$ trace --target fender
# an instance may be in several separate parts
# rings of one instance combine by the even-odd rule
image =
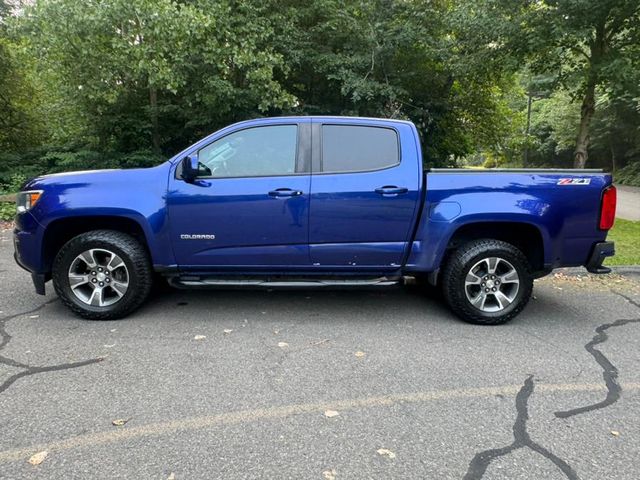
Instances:
[[[47,186],[46,193],[31,212],[38,228],[32,232],[34,244],[39,246],[38,251],[42,251],[44,238],[47,230],[60,221],[68,221],[76,217],[79,221],[95,219],[99,229],[100,220],[112,218],[126,219],[136,223],[143,233],[154,265],[171,266],[175,265],[175,260],[168,236],[168,220],[165,200],[170,164],[166,163],[156,167],[145,169],[121,170],[109,170],[46,176],[32,180],[25,188],[36,189]],[[38,271],[43,271],[46,263],[42,257],[36,261]]]

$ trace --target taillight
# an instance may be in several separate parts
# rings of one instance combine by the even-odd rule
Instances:
[[[604,190],[602,198],[599,227],[602,230],[608,230],[612,228],[614,224],[617,199],[617,192],[615,186],[610,186]]]

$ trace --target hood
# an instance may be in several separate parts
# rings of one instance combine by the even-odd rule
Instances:
[[[24,184],[22,190],[28,190],[47,189],[47,187],[67,187],[80,186],[85,187],[93,185],[116,184],[127,185],[133,182],[138,183],[152,178],[156,179],[158,172],[167,168],[163,165],[148,168],[126,169],[115,169],[93,170],[67,172],[43,175],[30,180]]]

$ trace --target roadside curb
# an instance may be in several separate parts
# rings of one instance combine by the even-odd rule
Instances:
[[[612,269],[612,273],[621,275],[636,276],[640,277],[640,265],[629,265],[625,266],[607,266]],[[555,273],[562,273],[566,275],[577,276],[587,275],[591,275],[585,268],[581,267],[566,267],[554,270]]]

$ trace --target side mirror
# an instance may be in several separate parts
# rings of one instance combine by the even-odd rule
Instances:
[[[188,156],[184,157],[181,163],[181,176],[184,181],[191,183],[197,178],[198,174],[198,161],[197,156],[193,155]]]

